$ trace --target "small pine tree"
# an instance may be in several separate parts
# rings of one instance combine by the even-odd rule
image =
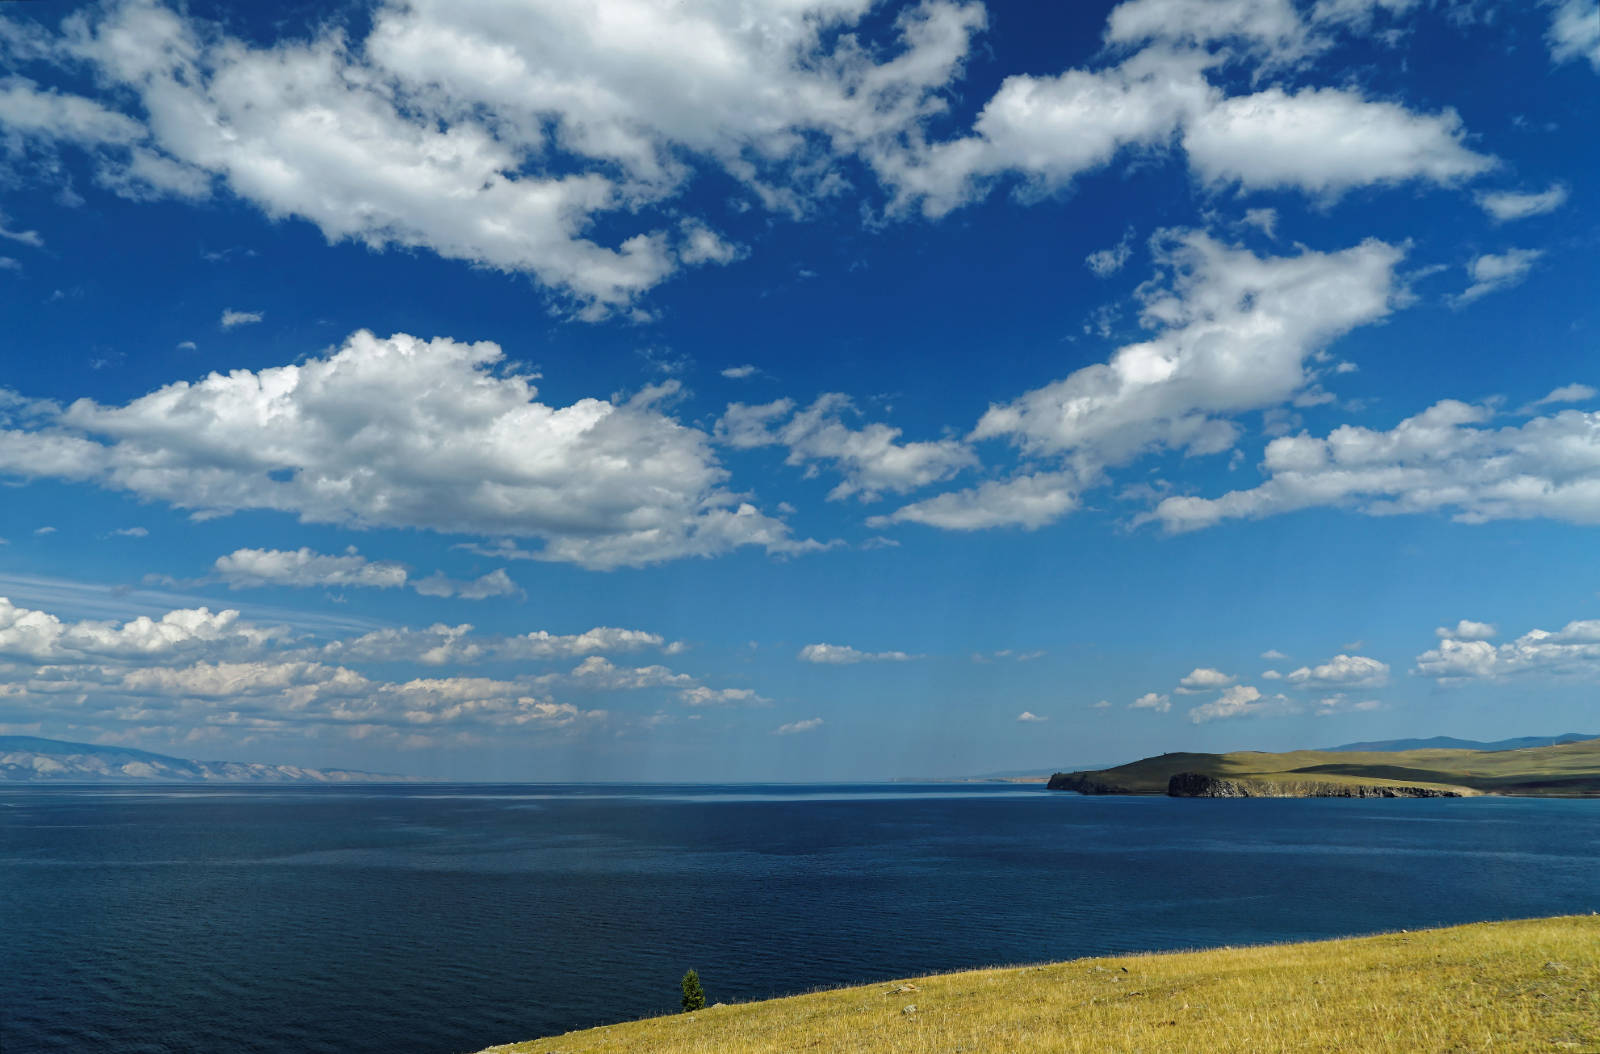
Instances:
[[[694,969],[690,969],[684,975],[681,982],[682,997],[681,1001],[684,1012],[692,1012],[705,1008],[706,1004],[705,993],[697,973]]]

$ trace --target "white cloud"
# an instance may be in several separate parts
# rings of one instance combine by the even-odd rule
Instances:
[[[755,375],[759,372],[756,366],[749,364],[744,364],[725,368],[720,371],[721,376],[730,379],[747,379]]]
[[[633,668],[621,667],[600,655],[592,655],[585,659],[566,676],[573,682],[592,689],[633,691],[661,687],[695,688],[695,679],[689,675],[676,672],[660,664]]]
[[[1213,94],[1200,72],[1206,59],[1151,49],[1103,71],[1069,70],[1057,76],[1016,75],[1006,78],[974,122],[972,136],[901,150],[880,150],[871,160],[880,177],[895,193],[897,208],[905,209],[918,202],[925,216],[938,217],[985,194],[999,176],[1019,173],[1035,195],[1065,188],[1077,175],[1108,165],[1123,149],[1157,149],[1165,144],[1186,115],[1204,109]]]
[[[725,705],[764,706],[770,705],[772,701],[751,689],[735,688],[715,689],[700,685],[679,691],[679,698],[686,705],[693,707]]]
[[[974,452],[957,440],[899,442],[901,430],[877,422],[852,430],[840,417],[855,410],[849,397],[835,392],[819,397],[809,408],[796,411],[793,402],[786,399],[763,405],[731,404],[716,425],[716,437],[736,449],[780,444],[790,449],[786,463],[797,466],[818,462],[830,463],[844,478],[828,495],[829,501],[855,496],[866,502],[878,499],[884,491],[901,493],[946,479],[978,462]]]
[[[1293,712],[1294,705],[1283,695],[1264,697],[1256,687],[1245,685],[1235,685],[1223,691],[1219,698],[1192,708],[1187,712],[1191,722],[1198,724],[1214,720],[1253,716],[1269,716]]]
[[[1278,210],[1271,208],[1263,207],[1247,209],[1244,215],[1243,222],[1258,229],[1269,238],[1275,239],[1278,220]]]
[[[111,536],[121,537],[142,538],[148,537],[149,533],[147,528],[140,526],[125,527],[113,529],[110,533]]]
[[[1028,723],[1045,722],[1047,718],[1035,714],[1030,711],[1025,710],[1019,714],[1015,720],[1021,723]]]
[[[1171,497],[1159,503],[1153,515],[1170,531],[1200,529],[1232,518],[1257,518],[1311,507],[1336,506],[1372,516],[1452,511],[1456,521],[1469,523],[1541,517],[1582,524],[1600,524],[1600,414],[1570,410],[1534,418],[1518,427],[1484,428],[1494,415],[1493,408],[1444,400],[1386,432],[1344,424],[1323,440],[1303,433],[1270,441],[1262,466],[1266,481],[1253,489],[1233,491],[1217,498]]]
[[[1585,402],[1593,400],[1600,392],[1587,384],[1574,383],[1558,387],[1539,399],[1528,404],[1521,412],[1527,413],[1545,406]]]
[[[1219,689],[1232,684],[1236,678],[1213,668],[1196,668],[1180,679],[1177,691],[1182,694],[1189,694]]]
[[[1091,253],[1085,258],[1086,265],[1097,277],[1108,277],[1121,269],[1131,257],[1133,232],[1130,228],[1116,246]]]
[[[1593,3],[1589,0],[1561,0],[1554,5],[1551,25],[1547,37],[1553,59],[1559,63],[1576,58],[1586,58],[1595,70],[1600,73],[1600,18],[1596,17]]]
[[[224,310],[220,319],[220,326],[225,330],[235,328],[239,326],[260,323],[264,318],[264,313],[258,312],[234,310],[230,308]]]
[[[9,219],[4,212],[0,212],[0,238],[16,242],[34,248],[44,248],[44,238],[36,230],[13,230],[8,228]]]
[[[1277,649],[1269,649],[1260,654],[1260,658],[1271,661],[1278,661],[1286,659],[1290,657]]]
[[[1109,15],[1105,35],[1108,42],[1126,45],[1153,41],[1203,45],[1237,38],[1278,51],[1298,52],[1306,47],[1306,29],[1290,0],[1161,0],[1128,0],[1114,8]]]
[[[1511,249],[1501,254],[1483,254],[1472,260],[1466,269],[1473,283],[1460,294],[1451,299],[1455,306],[1463,306],[1490,293],[1515,286],[1525,279],[1535,263],[1544,255],[1543,250]]]
[[[121,407],[78,400],[43,428],[0,430],[0,473],[87,481],[192,510],[200,518],[259,508],[293,513],[306,522],[542,539],[536,558],[604,569],[716,554],[747,544],[784,554],[818,549],[820,543],[792,539],[788,527],[727,492],[708,436],[663,414],[651,401],[677,389],[672,380],[625,404],[587,398],[562,408],[539,403],[529,377],[496,369],[504,357],[498,345],[355,333],[335,353],[297,365],[211,375],[194,384],[173,383]]]
[[[265,586],[390,588],[405,585],[408,573],[403,565],[390,561],[369,561],[352,549],[343,555],[325,555],[303,547],[296,550],[281,550],[242,548],[216,559],[213,568],[218,577],[234,589]]]
[[[1165,694],[1150,692],[1139,697],[1129,704],[1129,709],[1146,709],[1161,713],[1169,712],[1171,708],[1170,697]]]
[[[1123,464],[1152,449],[1177,448],[1197,457],[1231,449],[1240,431],[1227,416],[1267,408],[1316,392],[1317,357],[1325,345],[1354,327],[1384,318],[1395,300],[1394,271],[1402,250],[1374,240],[1332,254],[1304,250],[1297,256],[1262,258],[1242,248],[1227,247],[1200,231],[1169,232],[1155,250],[1162,277],[1142,287],[1143,323],[1158,332],[1151,339],[1120,348],[1107,363],[1089,366],[1007,403],[992,405],[972,432],[972,439],[1008,438],[1030,456],[1064,458],[1069,471],[1031,473],[920,501],[869,523],[919,522],[950,529],[977,529],[1005,525],[1041,526],[1075,509],[1082,488],[1099,480],[1105,467]]]
[[[1374,699],[1352,699],[1343,693],[1335,693],[1319,699],[1315,702],[1314,716],[1323,717],[1342,713],[1375,711],[1383,708],[1382,702]]]
[[[505,569],[496,569],[475,579],[464,581],[452,579],[440,572],[412,582],[412,588],[421,595],[433,597],[453,597],[472,600],[519,594],[523,591],[510,578]]]
[[[193,341],[186,340],[178,343],[175,347],[179,350],[195,351],[198,350],[198,345]]]
[[[1600,620],[1569,621],[1560,631],[1532,630],[1509,642],[1497,646],[1485,639],[1442,639],[1436,647],[1417,656],[1415,673],[1446,683],[1476,679],[1492,679],[1521,674],[1541,674],[1592,677],[1600,675]]]
[[[1498,635],[1497,627],[1489,623],[1461,619],[1455,627],[1437,627],[1435,633],[1441,639],[1452,639],[1470,641],[1489,640]]]
[[[1497,222],[1507,222],[1554,211],[1566,203],[1569,195],[1568,188],[1563,184],[1558,183],[1539,193],[1493,192],[1479,194],[1476,199],[1479,205]]]
[[[898,523],[918,523],[943,529],[969,531],[1011,526],[1032,530],[1053,522],[1077,507],[1079,486],[1070,474],[1046,472],[1022,475],[1001,481],[987,481],[974,488],[942,494],[902,507],[891,514],[871,517],[866,521],[869,526],[879,528]]]
[[[1292,94],[1273,87],[1253,95],[1231,98],[1201,114],[1184,128],[1183,145],[1200,177],[1217,184],[1236,184],[1247,190],[1298,189],[1332,198],[1358,186],[1421,179],[1449,186],[1486,171],[1494,162],[1465,148],[1460,118],[1450,109],[1435,115],[1416,114],[1395,103],[1366,100],[1352,90],[1311,87]]]
[[[915,656],[899,651],[869,652],[862,651],[850,646],[819,643],[808,645],[801,649],[796,657],[802,661],[815,664],[836,665],[854,664],[864,662],[900,662],[912,660]]]
[[[1297,687],[1326,688],[1352,686],[1373,686],[1386,683],[1390,667],[1381,661],[1368,657],[1340,653],[1325,663],[1312,667],[1302,667],[1287,674],[1286,679]]]
[[[389,662],[414,660],[431,666],[452,663],[544,661],[587,657],[604,653],[618,653],[657,648],[671,655],[683,649],[677,644],[669,644],[659,635],[645,631],[599,626],[579,634],[553,634],[543,630],[508,636],[477,636],[470,624],[451,626],[436,624],[424,630],[400,629],[376,630],[356,638],[328,643],[319,650],[319,657],[335,662]]]
[[[1104,700],[1102,699],[1091,705],[1091,709],[1104,710],[1110,709],[1112,705],[1109,700]]]
[[[43,611],[21,607],[0,596],[0,655],[42,663],[71,664],[115,660],[128,662],[167,661],[198,653],[244,654],[254,652],[286,637],[284,629],[273,627],[261,627],[241,620],[237,609],[214,612],[205,607],[169,611],[156,620],[146,615],[127,620],[85,620],[69,622]]]
[[[141,122],[82,99],[51,98],[24,82],[15,101],[0,96],[0,119],[49,142],[72,142],[110,156],[102,181],[126,193],[207,193],[214,181],[273,217],[295,217],[314,223],[330,241],[429,249],[443,257],[530,275],[588,318],[621,309],[683,266],[730,261],[738,251],[697,218],[666,218],[702,163],[720,167],[766,208],[795,214],[842,185],[835,157],[902,133],[946,105],[938,93],[952,81],[985,17],[982,6],[933,0],[909,8],[882,31],[862,25],[872,5],[856,0],[687,5],[641,0],[620,10],[535,0],[509,7],[491,0],[379,2],[364,39],[332,25],[307,36],[257,43],[144,0],[121,0],[73,16],[54,58],[87,62],[95,76],[137,101]],[[592,229],[601,223],[621,231],[600,244]]]
[[[1267,680],[1281,680],[1284,676],[1281,672],[1275,669],[1268,669],[1261,672],[1260,679]]]
[[[815,717],[784,724],[775,729],[773,735],[788,735],[812,731],[822,726],[825,722],[819,717]]]

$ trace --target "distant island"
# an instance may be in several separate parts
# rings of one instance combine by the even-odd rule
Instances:
[[[0,783],[134,783],[147,782],[268,783],[273,784],[298,783],[329,784],[371,782],[411,782],[409,777],[355,771],[245,762],[188,760],[125,747],[78,743],[23,736],[0,736]]]
[[[1348,748],[1286,752],[1170,753],[1107,769],[1054,773],[1047,788],[1093,795],[1165,795],[1177,797],[1454,797],[1485,794],[1502,795],[1582,797],[1600,796],[1600,739],[1573,734],[1532,741],[1550,744],[1503,749],[1410,747],[1407,742],[1360,744]]]

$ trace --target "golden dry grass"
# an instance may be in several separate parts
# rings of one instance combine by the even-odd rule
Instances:
[[[1170,753],[1112,768],[1083,773],[1092,780],[1119,787],[1130,793],[1165,794],[1170,776],[1180,772],[1197,772],[1229,779],[1257,782],[1289,782],[1418,786],[1453,789],[1466,793],[1578,796],[1600,795],[1600,739],[1543,747],[1504,751],[1429,749],[1394,752],[1297,751],[1280,753],[1241,751],[1223,754]]]
[[[1070,961],[1051,965],[981,970],[836,990],[626,1023],[493,1048],[493,1054],[612,1052],[635,1054],[777,1054],[781,1052],[878,1051],[913,1054],[992,1052],[1206,1052],[1507,1052],[1600,1051],[1600,916],[1578,916],[1474,925],[1324,942]]]

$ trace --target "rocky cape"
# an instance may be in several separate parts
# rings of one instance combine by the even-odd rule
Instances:
[[[153,782],[182,783],[319,784],[413,782],[407,777],[338,769],[324,769],[251,762],[201,761],[172,757],[135,749],[17,736],[0,736],[0,783],[136,783]]]
[[[1565,735],[1552,744],[1509,749],[1423,748],[1405,750],[1196,753],[1168,753],[1101,770],[1058,772],[1048,780],[1048,788],[1090,795],[1165,795],[1179,797],[1346,797],[1350,798],[1459,797],[1483,794],[1533,796],[1600,797],[1600,739],[1569,740]]]

